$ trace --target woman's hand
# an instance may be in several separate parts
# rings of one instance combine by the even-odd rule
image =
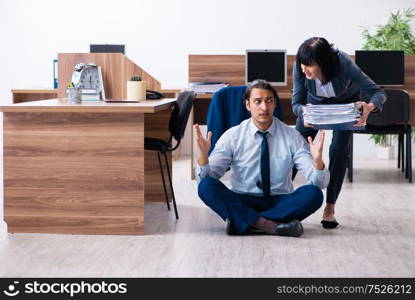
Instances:
[[[314,164],[314,167],[319,170],[325,169],[324,168],[324,163],[322,159],[323,149],[324,143],[325,131],[324,130],[320,130],[316,137],[315,137],[313,142],[312,137],[308,137],[307,139],[309,143],[310,147],[310,152],[312,156]]]
[[[366,125],[366,123],[368,116],[370,112],[376,109],[375,105],[372,103],[368,103],[361,101],[355,103],[362,105],[362,112],[361,116],[359,120],[356,124],[354,124],[355,127],[364,126]]]
[[[194,129],[195,127],[196,136],[196,140],[198,145],[199,151],[199,157],[198,162],[200,166],[203,166],[208,164],[208,153],[210,149],[211,145],[211,140],[212,134],[209,130],[207,139],[204,139],[201,133],[200,128],[198,124],[195,124]]]

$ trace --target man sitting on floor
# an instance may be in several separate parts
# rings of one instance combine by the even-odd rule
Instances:
[[[243,101],[252,117],[229,129],[221,136],[209,158],[211,131],[206,139],[202,137],[198,123],[194,126],[200,155],[196,171],[196,177],[199,183],[198,189],[199,197],[226,222],[226,233],[230,235],[248,233],[252,231],[259,231],[268,234],[299,237],[303,232],[303,227],[300,222],[320,208],[323,201],[323,195],[321,190],[327,186],[329,181],[329,174],[322,159],[322,153],[324,141],[324,131],[313,142],[310,137],[307,144],[299,132],[283,123],[273,116],[273,112],[276,106],[276,92],[270,84],[263,80],[257,80],[247,88]],[[298,170],[303,171],[309,184],[298,188],[294,192],[291,175],[294,164]],[[230,167],[232,171],[230,178],[230,190],[219,180]]]

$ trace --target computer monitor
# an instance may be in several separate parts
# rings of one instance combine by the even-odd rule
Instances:
[[[404,75],[405,71],[404,62],[404,51],[398,50],[355,50],[355,62],[361,69],[368,76],[377,84],[383,86],[399,86],[404,84]]]
[[[246,84],[252,83],[255,79],[263,79],[267,81],[274,86],[283,86],[287,85],[287,61],[286,50],[265,49],[259,50],[261,49],[251,50],[246,50],[245,67],[245,80]]]
[[[90,53],[120,53],[125,54],[125,45],[107,44],[91,44],[90,47]]]

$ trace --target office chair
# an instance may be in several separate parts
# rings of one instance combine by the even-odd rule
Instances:
[[[228,129],[239,124],[243,121],[251,117],[250,113],[246,108],[243,100],[243,96],[247,86],[231,86],[229,87],[225,87],[214,93],[208,109],[207,118],[207,132],[212,131],[211,146],[209,154],[212,152],[220,136]],[[282,121],[282,112],[280,100],[277,93],[276,108],[273,115]]]
[[[169,139],[167,142],[161,139],[148,137],[144,137],[144,146],[145,150],[155,151],[157,152],[164,193],[168,209],[170,211],[170,206],[164,176],[160,155],[164,153],[165,162],[167,169],[168,178],[172,195],[172,200],[174,208],[176,219],[179,219],[171,176],[167,157],[166,153],[173,151],[178,147],[182,138],[183,138],[186,126],[193,104],[195,97],[194,91],[187,91],[181,93],[174,105],[169,122],[169,130],[171,134]],[[173,138],[177,141],[176,145],[173,148]]]
[[[410,116],[410,104],[409,95],[406,90],[392,89],[384,89],[388,100],[385,103],[381,112],[377,113],[369,114],[365,130],[361,130],[353,131],[353,133],[364,134],[391,134],[398,135],[398,168],[402,167],[402,172],[405,172],[405,178],[407,178],[409,183],[412,183],[412,143],[411,126],[408,124]],[[353,182],[353,136],[352,134],[350,146],[350,152],[348,164],[348,176],[349,182]],[[406,138],[406,155],[405,157],[404,144],[405,136]]]

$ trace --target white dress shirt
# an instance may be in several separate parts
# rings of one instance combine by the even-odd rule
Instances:
[[[238,193],[244,193],[261,196],[264,192],[257,186],[257,182],[261,180],[260,164],[261,152],[261,144],[263,139],[257,132],[258,130],[251,118],[244,121],[239,125],[229,129],[221,136],[209,157],[209,162],[207,166],[196,166],[196,178],[198,182],[202,179],[208,176],[218,179],[222,177],[230,166],[232,172],[230,178],[231,190]],[[273,116],[273,122],[268,130],[267,141],[268,139],[270,162],[270,179],[271,195],[292,193],[293,189],[291,175],[294,164],[298,170],[304,172],[306,178],[309,183],[317,186],[323,189],[329,184],[329,173],[327,169],[319,170],[315,169],[313,165],[313,160],[309,150],[309,145],[297,130],[288,126]]]

